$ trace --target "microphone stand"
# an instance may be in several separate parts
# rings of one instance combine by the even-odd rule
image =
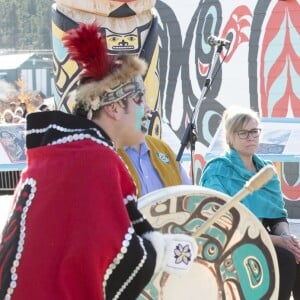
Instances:
[[[223,42],[218,47],[214,55],[212,60],[211,67],[208,74],[203,88],[199,99],[197,102],[192,114],[191,120],[186,128],[182,139],[180,148],[178,153],[176,159],[179,162],[181,159],[184,150],[190,143],[191,149],[191,155],[192,181],[195,185],[194,166],[194,156],[195,146],[197,139],[195,122],[197,121],[199,112],[200,106],[211,84],[211,80],[212,74],[218,60],[220,54],[223,48]]]

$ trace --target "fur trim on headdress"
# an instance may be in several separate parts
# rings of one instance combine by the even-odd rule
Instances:
[[[125,84],[133,80],[137,76],[143,76],[147,68],[146,62],[137,57],[133,56],[123,56],[118,58],[119,67],[114,69],[114,71],[108,75],[103,79],[99,81],[95,81],[87,83],[82,85],[77,89],[76,98],[77,101],[93,101],[96,97],[100,97],[101,102],[100,106],[106,105],[113,101],[105,101],[105,94],[110,93],[121,87]],[[115,101],[121,100],[120,99],[116,99]]]
[[[64,45],[68,48],[71,58],[81,64],[83,69],[81,75],[81,81],[76,90],[71,93],[71,97],[76,101],[75,109],[80,108],[81,111],[86,112],[88,119],[92,118],[93,111],[97,110],[103,106],[120,100],[131,94],[138,92],[138,86],[134,77],[144,76],[147,69],[147,63],[143,60],[135,56],[124,55],[122,56],[112,56],[108,55],[107,50],[97,27],[95,24],[80,24],[78,28],[67,31],[63,39]]]

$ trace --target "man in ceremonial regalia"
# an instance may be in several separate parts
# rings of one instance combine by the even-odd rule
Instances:
[[[154,231],[151,225],[143,217],[136,207],[136,188],[124,163],[115,151],[116,147],[122,147],[128,133],[139,124],[144,114],[143,82],[142,77],[146,68],[145,62],[135,56],[109,56],[96,24],[82,25],[67,32],[63,39],[65,47],[69,50],[71,58],[82,65],[82,72],[76,89],[70,94],[75,104],[73,115],[57,111],[38,112],[27,115],[27,152],[28,166],[23,172],[18,186],[16,190],[12,213],[3,231],[0,247],[0,299],[62,300],[67,299],[77,300],[128,299],[135,299],[150,280],[154,273],[163,270],[169,273],[184,273],[188,270],[197,252],[197,248],[194,238],[181,234],[163,234]]]

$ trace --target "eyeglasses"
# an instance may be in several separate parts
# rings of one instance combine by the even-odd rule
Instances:
[[[250,135],[252,138],[256,138],[260,136],[261,132],[261,128],[253,128],[255,129],[247,130],[240,130],[235,132],[238,134],[238,135],[240,139],[248,139]]]

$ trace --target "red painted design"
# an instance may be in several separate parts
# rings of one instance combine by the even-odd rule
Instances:
[[[229,51],[225,61],[229,62],[231,58],[236,50],[241,44],[249,41],[249,34],[250,30],[249,30],[252,18],[252,14],[247,6],[238,6],[232,13],[228,21],[223,30],[222,37],[225,38],[230,37],[232,42],[231,43]]]
[[[284,172],[283,163],[279,162],[274,162],[274,164],[276,168],[278,171],[279,179],[280,179],[283,196],[283,198],[292,201],[299,201],[300,199],[300,184],[298,184],[290,185],[286,180]]]
[[[206,162],[203,156],[204,155],[202,155],[199,153],[195,154],[194,155],[194,161],[197,161],[199,166],[201,167],[201,169],[202,171],[204,167],[206,163]]]
[[[299,184],[295,186],[291,186],[283,180],[282,179],[281,183],[283,194],[285,199],[291,200],[294,201],[298,201],[300,198],[300,184]]]
[[[209,71],[210,64],[207,64],[201,63],[200,59],[198,62],[198,70],[201,76],[207,76],[207,75]]]
[[[262,46],[260,62],[261,69],[259,74],[261,83],[260,87],[262,116],[267,117],[286,117],[291,110],[294,116],[300,117],[300,99],[295,90],[295,83],[293,82],[294,72],[299,76],[300,72],[300,58],[295,50],[295,46],[292,41],[292,38],[299,39],[300,23],[299,13],[300,7],[297,1],[279,2],[274,6],[273,10],[269,13],[270,17],[266,25],[265,32],[262,41]]]

